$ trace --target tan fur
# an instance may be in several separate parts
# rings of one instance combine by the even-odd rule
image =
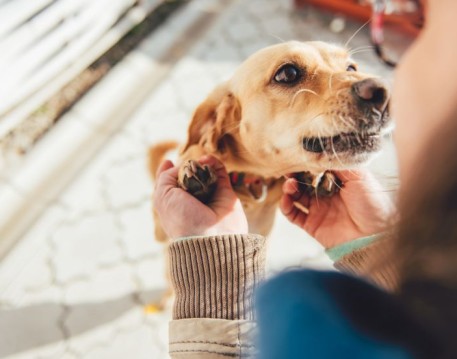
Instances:
[[[309,171],[316,174],[327,170],[353,167],[367,160],[369,153],[318,154],[304,151],[301,144],[302,138],[308,136],[334,136],[341,133],[354,131],[356,117],[360,115],[354,103],[350,85],[373,76],[357,72],[348,72],[346,67],[354,62],[343,48],[320,42],[289,42],[271,46],[257,52],[240,65],[231,79],[217,87],[195,111],[188,129],[188,138],[180,152],[180,160],[198,160],[202,155],[210,154],[220,159],[230,171],[251,173],[271,180],[275,183],[270,187],[267,199],[259,204],[243,188],[236,190],[247,212],[251,232],[266,234],[270,232],[277,203],[281,195],[281,186],[285,175],[294,172]],[[276,71],[286,63],[292,63],[306,70],[306,80],[292,88],[279,85],[272,80]],[[156,171],[158,160],[152,157],[151,171]],[[165,240],[162,233],[158,239]],[[151,157],[155,156],[152,150]]]
[[[281,189],[285,176],[291,173],[306,171],[316,174],[329,170],[350,168],[366,161],[372,155],[368,153],[312,153],[303,149],[303,138],[322,136],[332,137],[344,133],[353,132],[360,123],[360,111],[356,106],[351,86],[357,82],[373,76],[357,72],[347,72],[348,66],[355,64],[345,49],[320,42],[287,42],[260,50],[240,65],[230,80],[217,86],[194,112],[188,130],[188,137],[180,152],[180,164],[187,160],[197,160],[203,155],[209,154],[221,159],[229,172],[244,172],[265,178],[269,185],[267,198],[261,202],[255,200],[245,187],[234,188],[244,207],[248,220],[250,232],[266,235],[271,231],[277,206],[282,193]],[[286,63],[297,65],[307,74],[297,86],[282,86],[273,80],[278,70]],[[165,152],[173,147],[169,142],[152,147],[150,151],[150,170],[154,177]],[[155,214],[156,239],[165,243],[167,239]]]

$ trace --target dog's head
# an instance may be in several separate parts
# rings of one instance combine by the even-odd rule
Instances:
[[[287,173],[307,170],[315,172],[331,169],[349,168],[367,161],[372,155],[380,150],[382,138],[390,123],[388,111],[388,91],[381,81],[370,75],[357,71],[357,66],[345,49],[320,42],[288,42],[263,49],[254,54],[241,64],[231,79],[217,88],[195,112],[189,131],[189,136],[186,148],[194,144],[204,146],[209,153],[228,153],[240,163],[254,167],[254,171],[265,176],[281,176]]]

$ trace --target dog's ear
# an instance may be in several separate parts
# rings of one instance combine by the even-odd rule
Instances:
[[[241,108],[239,102],[229,90],[227,84],[222,84],[215,89],[195,111],[188,131],[188,139],[182,151],[183,153],[191,146],[197,144],[201,145],[208,153],[224,152],[224,143],[227,138],[238,129],[238,125],[241,118]]]

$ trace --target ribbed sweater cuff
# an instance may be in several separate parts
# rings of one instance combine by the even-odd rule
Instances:
[[[342,256],[339,260],[334,263],[335,268],[347,273],[354,274],[365,278],[375,284],[388,290],[392,290],[396,288],[398,280],[396,271],[390,260],[391,254],[388,239],[384,238],[379,238],[362,247],[354,250],[348,254]]]
[[[196,237],[172,242],[169,248],[171,281],[176,294],[173,312],[173,319],[200,318],[241,319],[253,320],[253,290],[264,277],[265,257],[265,238],[258,235],[224,235],[220,236]]]

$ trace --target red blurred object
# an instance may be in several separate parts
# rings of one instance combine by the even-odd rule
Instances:
[[[345,15],[354,19],[365,22],[372,18],[372,6],[366,1],[362,3],[356,0],[294,0],[295,6],[300,7],[306,5],[310,5],[318,7],[334,13]],[[415,37],[419,33],[420,29],[418,25],[422,20],[423,14],[413,13],[415,14],[384,14],[384,23],[392,28],[399,29],[397,30]]]

